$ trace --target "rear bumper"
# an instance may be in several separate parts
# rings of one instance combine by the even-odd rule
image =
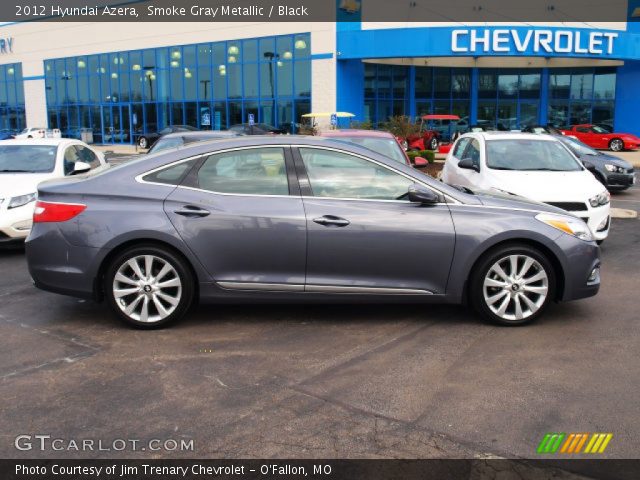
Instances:
[[[36,224],[25,244],[25,249],[29,272],[37,288],[61,294],[84,298],[94,298],[95,264],[102,250],[96,248],[71,246],[65,239],[54,224]]]

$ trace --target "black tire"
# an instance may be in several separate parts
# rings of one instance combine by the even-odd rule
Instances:
[[[609,148],[610,150],[615,152],[619,152],[624,150],[624,143],[621,139],[615,138],[609,142]]]
[[[145,149],[149,148],[149,142],[147,138],[143,136],[141,136],[138,141],[138,143],[139,147]]]
[[[539,317],[556,295],[556,278],[554,268],[547,256],[538,250],[527,245],[514,243],[495,248],[485,253],[472,272],[469,283],[469,298],[471,306],[486,320],[493,323],[508,326],[515,326],[529,324]],[[484,281],[493,265],[501,259],[513,255],[517,255],[529,257],[537,262],[547,275],[547,292],[543,302],[536,311],[521,319],[506,319],[493,312],[485,300],[484,289]]]
[[[604,239],[602,240],[596,240],[596,242],[598,245],[602,245],[604,243]]]
[[[181,318],[189,309],[194,299],[195,283],[191,269],[183,258],[166,248],[154,245],[140,245],[127,249],[113,258],[107,267],[104,278],[103,290],[108,304],[120,319],[132,326],[143,329],[151,329],[163,327]],[[130,260],[144,255],[156,257],[169,264],[174,270],[181,284],[179,288],[179,300],[173,311],[163,318],[157,320],[141,321],[126,314],[116,298],[114,291],[115,286],[114,282],[117,272]],[[154,311],[161,316],[159,310],[154,306],[148,310]],[[143,292],[130,295],[148,295]],[[152,306],[152,301],[148,300],[149,305]],[[157,269],[154,274],[158,274]],[[127,297],[122,297],[121,301]]]
[[[439,146],[439,142],[437,138],[435,137],[433,137],[429,142],[429,149],[433,151],[435,151],[437,150]]]

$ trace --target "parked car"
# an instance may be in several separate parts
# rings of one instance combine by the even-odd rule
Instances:
[[[14,134],[11,131],[7,130],[4,130],[0,131],[0,140],[6,140],[15,138]]]
[[[125,321],[139,327],[158,327],[181,317],[196,299],[205,302],[339,302],[460,303],[467,300],[488,320],[510,325],[532,322],[553,300],[571,300],[595,295],[599,288],[599,250],[586,223],[557,208],[516,197],[467,193],[439,182],[402,163],[368,149],[329,138],[281,136],[267,137],[250,136],[212,142],[200,142],[88,176],[82,181],[57,180],[40,185],[33,228],[26,244],[29,271],[37,287],[62,294],[102,299]]]
[[[441,140],[443,136],[439,128],[442,128],[442,122],[445,121],[449,122],[455,120],[460,120],[459,116],[455,115],[448,115],[430,114],[421,116],[418,120],[418,133],[410,135],[406,138],[400,138],[399,140],[402,146],[407,150],[425,150],[429,149],[434,151],[438,149]],[[449,126],[447,122],[446,127],[448,131]],[[439,122],[439,125],[435,125],[434,122]]]
[[[170,133],[192,131],[198,131],[198,129],[194,127],[186,125],[174,125],[172,126],[168,126],[164,128],[157,132],[140,134],[137,142],[140,148],[147,149],[151,147],[161,136],[166,135]]]
[[[46,136],[46,128],[40,127],[29,127],[31,128],[26,128],[22,130],[19,134],[16,134],[14,138],[19,139],[43,138],[47,137]]]
[[[626,150],[634,150],[640,148],[640,138],[632,134],[622,133],[608,132],[602,128],[596,125],[586,124],[581,125],[575,125],[570,128],[560,131],[565,135],[572,135],[590,147],[598,149],[608,149],[615,152]]]
[[[581,160],[587,169],[591,171],[598,180],[609,190],[624,190],[635,184],[635,173],[633,165],[627,161],[609,154],[597,151],[586,145],[574,137],[561,135],[557,137],[562,143],[570,149],[575,156]]]
[[[232,125],[228,130],[244,135],[264,135],[285,134],[290,132],[285,129],[272,126],[265,123],[258,123],[251,125],[247,123]]]
[[[601,242],[608,236],[610,224],[610,194],[560,141],[552,136],[507,132],[468,133],[460,138],[447,156],[443,170],[442,179],[445,183],[459,185],[475,190],[491,190],[524,197],[561,208],[582,219],[588,224],[596,240]]]
[[[64,139],[34,139],[30,140],[12,140],[0,141],[0,203],[0,242],[19,242],[26,238],[31,228],[38,184],[43,181],[78,174],[103,167],[105,163],[102,153],[91,149],[88,145],[76,140]]]
[[[172,133],[163,136],[155,142],[148,152],[149,154],[156,153],[169,149],[181,147],[195,142],[219,139],[226,139],[238,136],[241,134],[231,131],[204,130],[202,131],[188,131]]]
[[[323,131],[319,136],[333,138],[337,140],[344,141],[359,145],[386,156],[398,162],[411,166],[412,162],[395,136],[388,132],[371,130],[347,129]],[[414,157],[414,165],[421,167],[428,165],[428,161],[421,157]]]

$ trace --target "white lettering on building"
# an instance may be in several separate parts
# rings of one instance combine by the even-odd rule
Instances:
[[[530,48],[534,53],[581,54],[600,55],[604,54],[612,55],[614,46],[614,40],[618,37],[619,33],[596,31],[587,32],[575,30],[555,30],[541,29],[524,31],[513,29],[454,29],[451,35],[451,51],[455,53],[510,53],[514,47],[517,53],[524,53]]]

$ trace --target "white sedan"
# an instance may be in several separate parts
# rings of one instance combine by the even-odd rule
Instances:
[[[99,168],[107,168],[103,154],[80,141],[71,139],[32,139],[28,140],[12,140],[0,141],[0,243],[25,240],[31,228],[38,184],[43,181],[80,173]]]
[[[568,211],[586,222],[598,243],[608,236],[610,225],[610,195],[604,187],[561,142],[551,136],[543,136],[526,133],[494,132],[479,132],[462,135],[449,152],[443,170],[442,179],[446,184],[459,185],[474,190],[482,190],[513,194],[556,206]]]

